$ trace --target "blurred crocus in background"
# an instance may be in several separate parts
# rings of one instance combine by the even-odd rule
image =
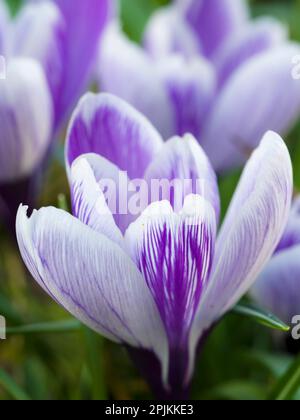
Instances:
[[[7,29],[9,18],[8,12],[3,2],[0,2],[0,55],[4,55],[6,53],[5,48],[6,43]]]
[[[300,315],[300,293],[299,288],[300,266],[300,199],[298,196],[294,201],[290,214],[288,224],[281,240],[272,258],[260,275],[257,281],[251,291],[252,296],[256,299],[258,303],[280,317],[289,325],[291,325],[294,317]]]
[[[197,349],[213,326],[245,294],[272,255],[285,227],[290,209],[292,190],[292,170],[289,154],[283,140],[273,132],[268,132],[246,166],[217,239],[216,235],[219,211],[219,197],[215,174],[205,154],[193,136],[175,137],[164,143],[162,137],[145,117],[120,99],[108,94],[88,94],[80,102],[72,118],[67,137],[66,158],[71,189],[73,216],[64,211],[53,208],[44,208],[27,217],[27,206],[20,206],[17,218],[17,237],[23,259],[34,278],[48,294],[81,321],[107,338],[127,346],[133,358],[159,397],[186,398],[193,373]],[[174,194],[152,203],[143,211],[132,219],[129,215],[109,208],[101,184],[102,179],[111,179],[120,190],[119,180],[120,171],[126,171],[129,179],[160,180],[186,179],[201,180],[204,187],[200,192],[193,190],[181,191],[181,211],[174,211]]]
[[[229,170],[245,162],[266,131],[271,129],[283,135],[292,127],[300,112],[300,84],[292,78],[293,58],[300,53],[299,45],[288,41],[287,29],[280,22],[268,17],[251,20],[247,2],[243,0],[177,0],[154,14],[145,30],[143,47],[131,42],[122,32],[119,22],[115,21],[108,28],[101,43],[97,71],[100,89],[120,96],[145,114],[153,123],[166,140],[173,134],[183,135],[188,132],[195,136],[206,152],[217,171]]]
[[[18,58],[9,60],[6,70],[6,80],[0,80],[0,124],[1,128],[0,141],[0,210],[1,218],[7,223],[9,228],[13,228],[16,211],[20,202],[25,199],[33,204],[38,181],[38,169],[47,151],[51,139],[53,120],[53,110],[51,97],[46,78],[42,68],[39,63],[31,59]]]
[[[2,0],[0,8],[0,53],[6,60],[6,78],[0,81],[0,120],[1,124],[0,145],[0,201],[1,217],[12,226],[18,205],[22,201],[31,202],[35,200],[42,172],[53,148],[53,143],[72,108],[89,83],[99,40],[104,27],[110,16],[113,3],[108,0],[37,0],[27,2],[15,18],[11,19]]]

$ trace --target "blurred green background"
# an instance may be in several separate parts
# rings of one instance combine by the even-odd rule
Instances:
[[[3,230],[0,234],[1,249],[0,258],[0,313],[6,316],[11,331],[6,341],[0,341],[0,399],[143,399],[152,398],[149,390],[132,365],[125,352],[122,348],[107,341],[82,327],[78,328],[72,321],[65,326],[60,333],[32,333],[20,332],[16,327],[20,325],[71,319],[66,313],[36,287],[23,266],[12,242]],[[277,381],[293,361],[293,357],[284,351],[284,333],[279,336],[246,318],[230,314],[217,327],[206,344],[203,354],[197,366],[192,395],[194,399],[270,399],[276,394]],[[300,1],[296,0],[269,1],[265,0],[252,0],[251,5],[254,17],[263,14],[274,15],[289,26],[292,39],[300,41]],[[126,32],[136,41],[140,39],[145,23],[155,8],[167,3],[167,0],[122,0],[122,18]],[[62,147],[59,147],[46,179],[46,185],[41,198],[41,205],[56,205],[60,193],[69,194],[62,159]],[[300,125],[299,123],[287,139],[294,165],[296,189],[300,189]],[[228,175],[220,181],[223,215],[239,178],[239,172]],[[13,14],[17,12],[23,0],[7,0]]]

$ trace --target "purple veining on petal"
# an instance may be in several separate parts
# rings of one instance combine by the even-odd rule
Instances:
[[[127,254],[118,246],[104,236],[92,230],[66,212],[52,208],[46,208],[34,212],[29,219],[26,214],[27,208],[20,206],[17,218],[17,238],[24,261],[33,276],[43,289],[66,309],[88,326],[115,341],[120,342],[154,351],[166,369],[168,365],[166,337],[161,320],[151,294],[138,270]]]
[[[146,168],[163,144],[159,134],[145,117],[121,99],[108,94],[103,94],[97,95],[87,94],[80,102],[77,109],[74,114],[68,134],[67,157],[69,164],[82,154],[91,153],[95,153],[102,156],[119,167],[122,171],[127,171],[130,178],[133,179],[142,177]]]
[[[196,58],[189,60],[185,60],[179,56],[170,57],[159,65],[160,73],[169,96],[173,110],[175,131],[178,135],[182,136],[188,133],[193,134],[198,140],[201,134],[203,123],[211,107],[215,94],[216,83],[214,70],[210,63],[204,59]]]
[[[77,159],[72,165],[70,173],[71,192],[72,212],[74,216],[93,229],[118,244],[123,248],[123,237],[121,232],[118,228],[116,224],[121,218],[116,216],[116,223],[109,207],[109,200],[105,197],[96,177],[98,174],[94,172],[91,155],[84,155]],[[105,161],[97,156],[93,156],[99,165]]]
[[[150,237],[141,254],[140,258],[139,267],[144,275],[148,285],[154,296],[162,318],[165,324],[169,335],[169,339],[172,347],[181,347],[187,338],[188,331],[201,297],[203,285],[202,271],[206,263],[207,256],[211,251],[211,246],[206,229],[203,225],[192,228],[188,228],[185,226],[180,226],[174,237],[166,222],[158,231],[148,232]],[[156,245],[158,253],[155,257],[151,256],[153,252],[151,248]],[[197,240],[200,236],[201,240]]]
[[[166,142],[157,156],[151,163],[147,169],[144,176],[148,183],[151,184],[153,180],[161,181],[162,180],[169,180],[171,184],[175,182],[170,190],[161,188],[158,196],[155,200],[169,200],[174,210],[180,210],[184,203],[185,197],[191,194],[199,194],[212,204],[215,211],[216,219],[219,220],[220,207],[219,190],[218,192],[217,178],[211,165],[207,157],[194,137],[186,134],[183,138],[175,137]],[[183,182],[178,186],[176,181]],[[188,181],[185,185],[184,181]]]
[[[172,382],[171,386],[178,391],[187,386],[186,378],[189,365],[189,340],[190,334],[202,295],[208,286],[213,257],[216,229],[216,222],[214,210],[201,196],[191,195],[186,198],[183,210],[178,214],[174,213],[168,202],[152,203],[137,221],[131,224],[125,235],[125,240],[130,254],[142,273],[155,301],[167,333],[170,349],[170,363],[169,378]]]
[[[187,348],[187,343],[189,332],[211,269],[215,233],[214,229],[215,219],[214,213],[204,214],[208,211],[200,197],[195,196],[195,200],[190,203],[194,212],[199,202],[204,215],[197,215],[197,210],[193,217],[176,215],[165,202],[152,204],[138,221],[129,227],[126,236],[130,251],[144,277],[147,284],[152,293],[167,331],[171,349],[175,352],[180,351],[185,352]],[[152,209],[159,209],[160,216],[151,216]],[[172,213],[163,215],[165,210]],[[189,198],[185,202],[185,210]]]

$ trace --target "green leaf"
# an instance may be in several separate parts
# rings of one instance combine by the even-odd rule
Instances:
[[[284,332],[290,331],[290,327],[274,315],[252,304],[247,304],[243,303],[237,305],[233,310],[234,313],[245,316],[251,318],[260,324],[270,328]]]
[[[293,400],[296,394],[300,388],[300,356],[298,356],[278,382],[272,391],[270,396],[267,400],[275,400],[279,401],[286,400]]]
[[[266,395],[263,387],[253,382],[246,381],[240,380],[233,380],[228,382],[220,384],[203,394],[200,399],[203,400],[241,400],[248,401],[265,400]]]
[[[80,330],[81,326],[80,322],[76,320],[71,319],[67,320],[55,322],[50,322],[26,325],[15,327],[7,328],[7,334],[10,335],[36,334],[51,333],[49,334],[58,333],[65,333],[72,332]]]
[[[57,198],[58,204],[58,208],[66,211],[69,212],[69,208],[66,196],[64,196],[66,195],[62,193],[58,195],[58,200]]]
[[[252,365],[254,369],[259,370],[264,369],[276,379],[276,380],[284,374],[291,364],[293,360],[293,357],[285,353],[270,353],[266,351],[252,349],[252,350],[247,349],[243,355],[249,366]]]
[[[85,339],[87,358],[88,365],[89,371],[92,381],[92,396],[93,400],[107,400],[107,391],[106,387],[103,351],[104,338],[89,329],[85,327],[83,329]]]
[[[6,2],[12,14],[15,15],[20,8],[21,8],[22,4],[22,0],[6,0]]]
[[[127,33],[134,41],[138,42],[141,40],[143,31],[148,20],[153,10],[153,6],[152,2],[147,1],[142,2],[141,0],[120,0],[121,10],[121,15],[123,23],[124,28]]]
[[[30,398],[14,380],[2,369],[0,369],[0,385],[16,400],[22,400],[22,401],[26,400],[30,400]]]

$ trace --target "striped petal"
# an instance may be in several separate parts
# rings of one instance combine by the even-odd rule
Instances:
[[[293,185],[292,167],[288,151],[282,139],[274,133],[268,132],[246,166],[217,240],[215,257],[209,285],[201,303],[193,327],[190,344],[191,355],[193,353],[199,339],[204,333],[208,329],[247,292],[272,255],[279,241],[287,222],[291,204]],[[190,374],[193,369],[190,365]]]
[[[211,206],[202,197],[190,195],[186,199],[184,207],[180,214],[174,213],[169,203],[165,201],[150,205],[139,219],[128,228],[125,238],[129,251],[144,277],[157,305],[162,319],[166,328],[171,349],[171,364],[176,363],[173,358],[177,359],[178,354],[181,361],[177,372],[182,384],[187,364],[187,345],[189,333],[203,290],[206,288],[211,266],[216,228],[215,214]]]
[[[111,340],[154,351],[166,368],[168,361],[167,344],[164,329],[159,315],[148,288],[137,268],[120,247],[104,236],[94,231],[67,213],[53,208],[46,208],[34,213],[29,219],[26,214],[27,208],[20,206],[17,218],[17,236],[20,249],[24,261],[34,278],[47,293],[78,319],[88,326]]]
[[[220,204],[217,180],[216,176],[205,154],[193,136],[187,135],[182,138],[176,137],[166,142],[158,155],[149,166],[145,174],[145,178],[150,185],[154,187],[154,183],[161,182],[160,196],[152,197],[152,201],[164,200],[168,200],[174,209],[181,210],[186,196],[190,194],[198,194],[205,198],[212,205],[215,210],[216,218],[218,221],[220,209]],[[169,181],[164,189],[163,181]]]
[[[174,125],[175,129],[174,133],[181,136],[187,133],[193,134],[198,139],[201,137],[203,124],[211,107],[216,91],[216,81],[215,72],[211,64],[206,60],[202,58],[196,58],[186,61],[180,56],[173,56],[166,59],[159,63],[159,72],[168,94],[174,118]]]
[[[66,150],[66,157],[68,165],[71,165],[74,160],[82,154],[93,153],[103,156],[124,171],[127,171],[131,179],[142,177],[146,168],[162,146],[162,139],[158,133],[146,118],[122,100],[109,94],[102,94],[98,95],[88,94],[83,97],[73,115],[68,132]]]
[[[84,155],[73,162],[71,169],[71,188],[73,215],[97,232],[102,234],[111,240],[123,247],[123,237],[116,225],[112,214],[106,202],[106,199],[100,186],[96,179],[95,174],[87,157]]]

